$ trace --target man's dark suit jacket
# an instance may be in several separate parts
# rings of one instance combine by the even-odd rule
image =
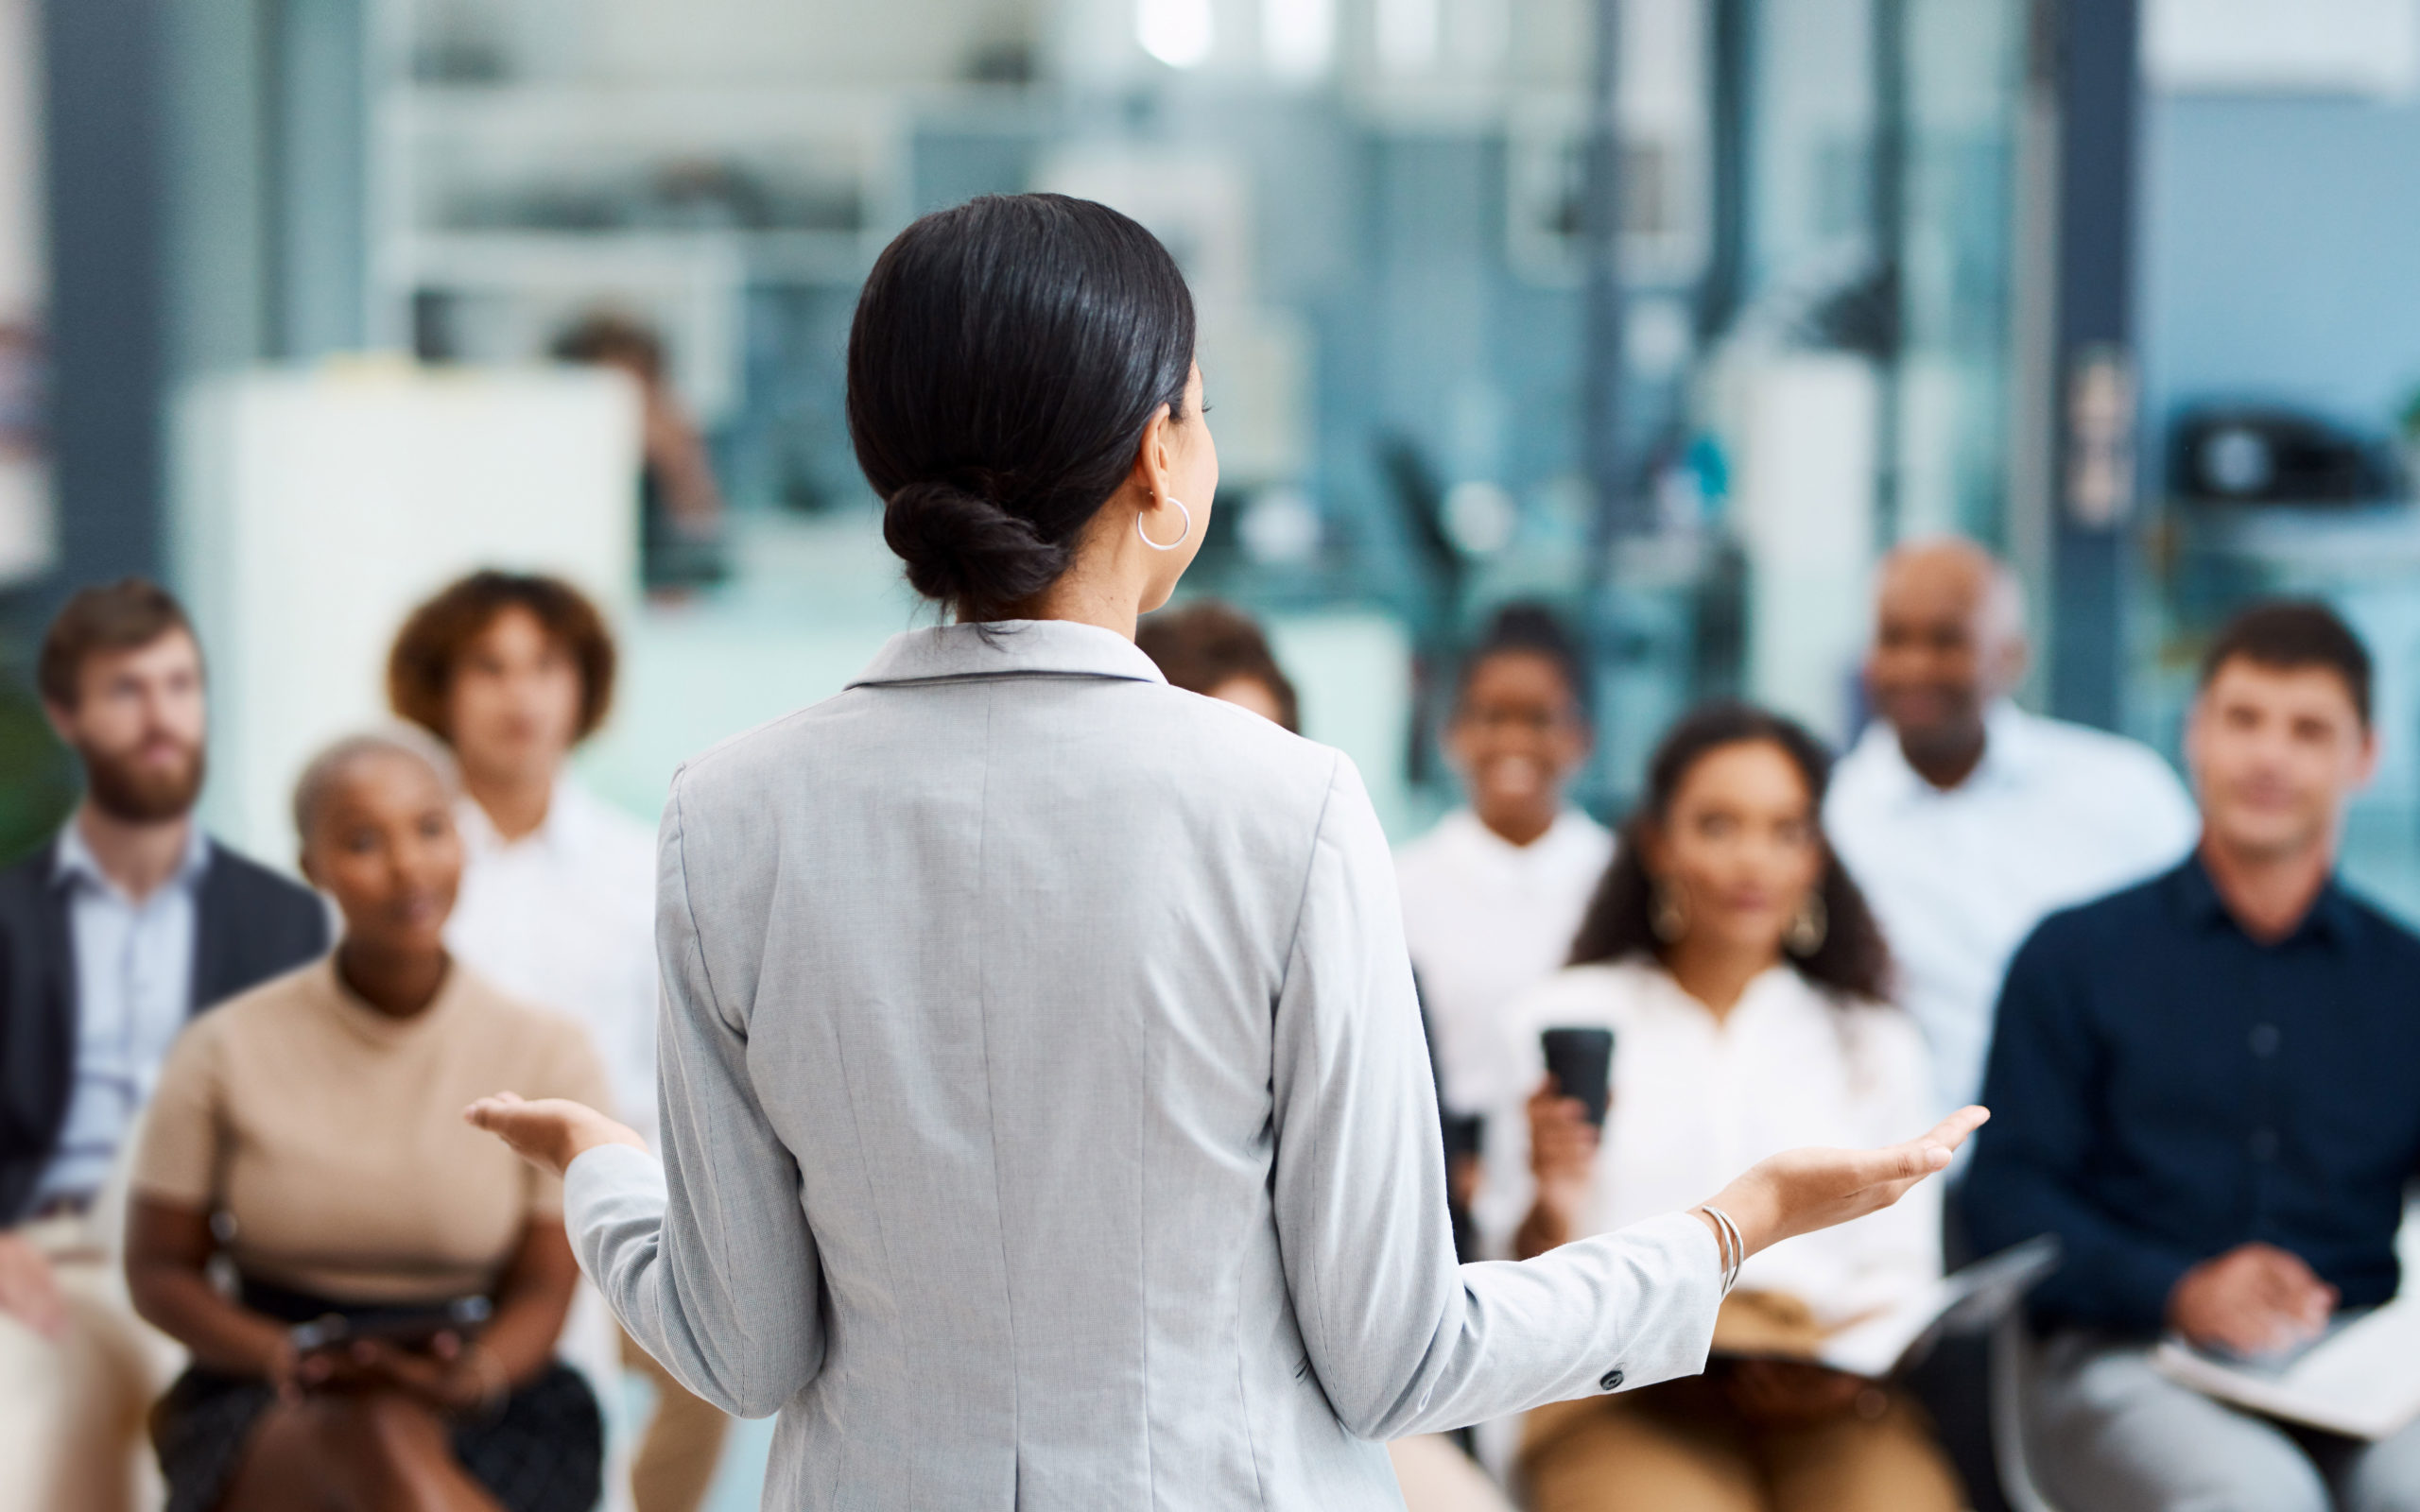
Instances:
[[[56,1151],[74,1086],[78,1001],[66,884],[55,878],[55,842],[0,873],[0,1228],[25,1218],[38,1182]],[[315,894],[213,841],[197,899],[192,1011],[196,1013],[319,956],[329,948],[327,911]]]

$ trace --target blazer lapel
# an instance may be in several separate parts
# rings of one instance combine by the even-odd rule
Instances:
[[[28,1000],[0,1019],[0,1087],[4,1087],[8,1116],[37,1147],[46,1148],[64,1115],[73,1081],[76,1034],[74,950],[69,917],[69,890],[53,880],[56,844],[41,852],[31,876],[30,958],[11,973],[26,992]]]
[[[197,895],[195,917],[194,964],[190,981],[189,1018],[231,993],[232,988],[224,985],[233,968],[228,951],[234,933],[229,926],[236,906],[229,896],[233,869],[218,866],[216,844],[211,840]]]

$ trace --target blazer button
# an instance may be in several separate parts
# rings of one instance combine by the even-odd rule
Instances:
[[[1618,1390],[1625,1382],[1624,1372],[1617,1367],[1605,1373],[1599,1380],[1599,1383],[1604,1391],[1611,1392]]]

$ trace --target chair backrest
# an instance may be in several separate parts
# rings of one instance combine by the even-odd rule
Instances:
[[[2004,1498],[2014,1512],[2058,1512],[2031,1476],[2023,1412],[2032,1367],[2033,1344],[2020,1309],[2013,1309],[1994,1328],[1990,1349],[1990,1414],[1993,1443]]]

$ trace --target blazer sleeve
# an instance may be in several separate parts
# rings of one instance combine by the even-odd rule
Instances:
[[[1530,1262],[1457,1264],[1449,1228],[1432,1075],[1421,1029],[1388,849],[1357,771],[1340,757],[1319,828],[1274,1018],[1274,1200],[1283,1262],[1309,1362],[1340,1419],[1355,1435],[1380,1439],[1469,1424],[1569,1398],[1652,1383],[1703,1369],[1719,1300],[1718,1252],[1704,1222],[1683,1212],[1565,1246]]]
[[[700,947],[689,893],[683,844],[681,782],[676,777],[659,847],[657,940],[663,988],[659,1061],[662,1160],[622,1144],[593,1150],[574,1161],[565,1178],[565,1221],[580,1263],[632,1338],[689,1390],[725,1411],[744,1417],[769,1416],[810,1383],[821,1370],[826,1343],[820,1255],[802,1205],[800,1172],[769,1123],[747,1072],[744,1026],[717,1001]]]

